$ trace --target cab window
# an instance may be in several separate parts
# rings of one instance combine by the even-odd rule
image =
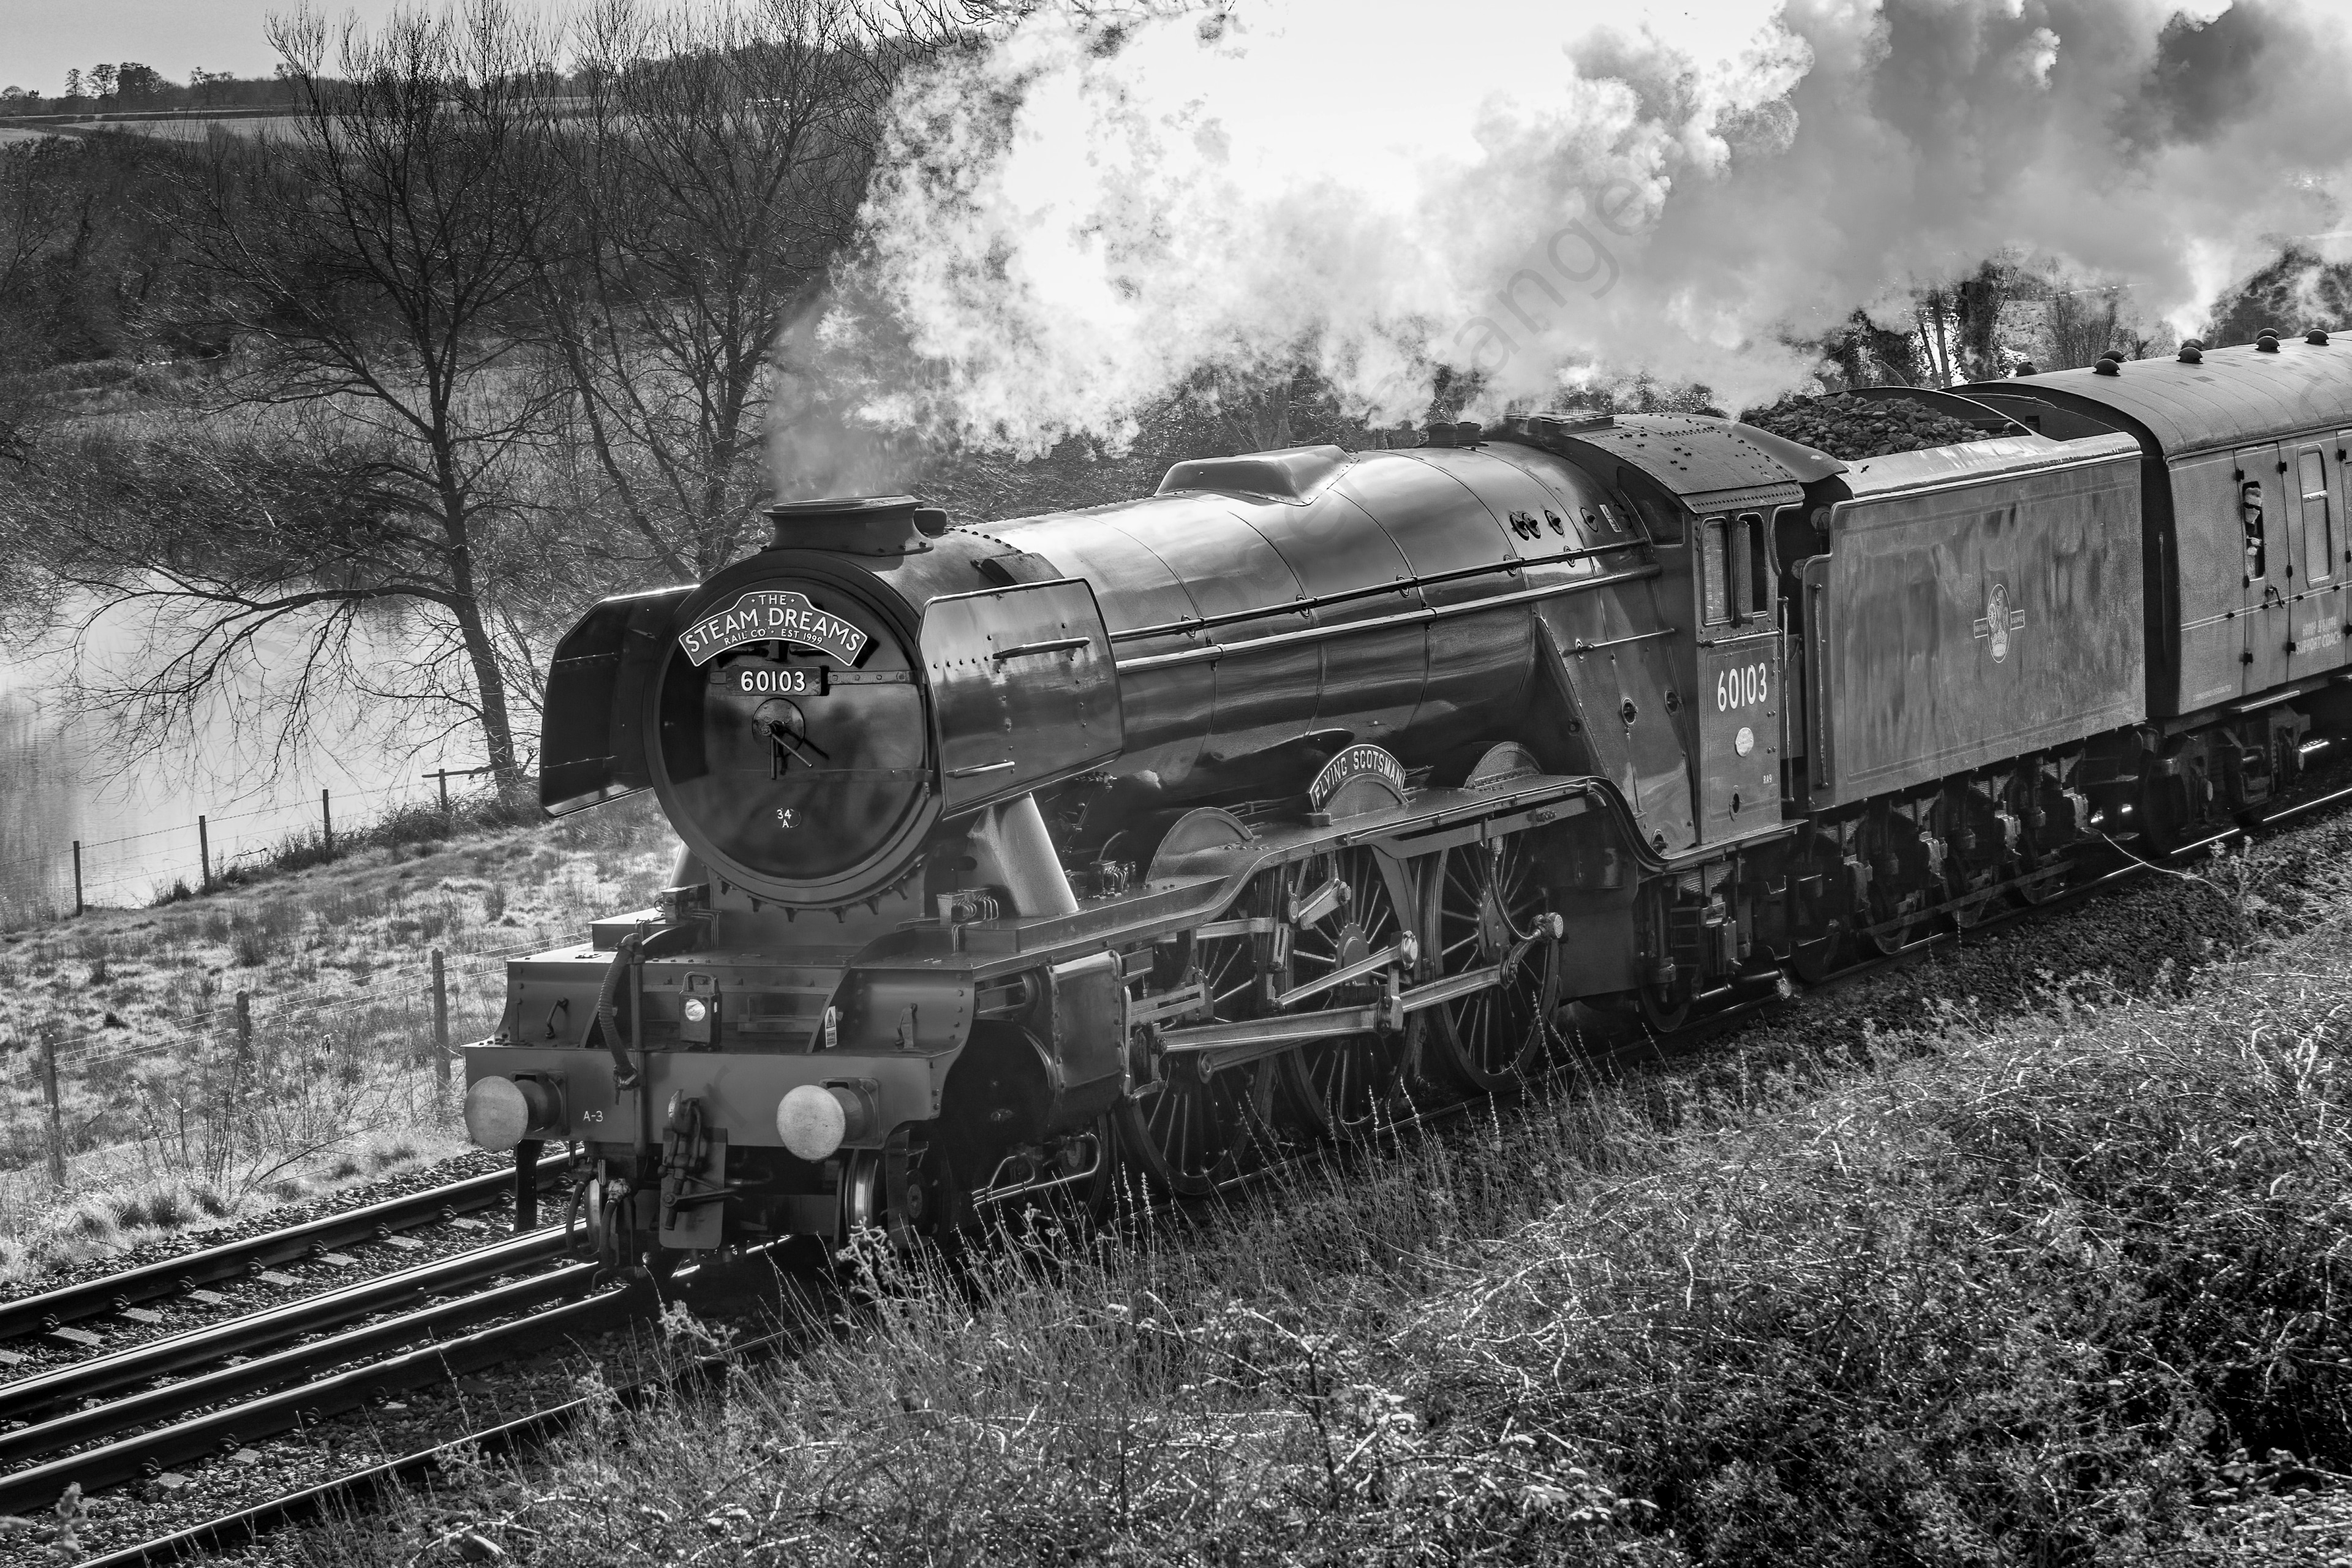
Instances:
[[[1704,623],[1712,626],[1729,625],[1734,616],[1731,561],[1731,527],[1727,519],[1707,519],[1703,525],[1703,546],[1701,568]]]
[[[1729,568],[1732,581],[1733,612],[1736,618],[1744,621],[1769,613],[1772,607],[1769,541],[1763,518],[1755,512],[1738,515],[1732,529]]]

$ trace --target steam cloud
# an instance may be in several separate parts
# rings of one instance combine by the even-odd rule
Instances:
[[[2337,231],[2352,142],[2352,28],[2331,0],[2263,0],[2182,12],[2168,0],[1722,0],[1702,5],[1498,3],[1466,10],[1361,0],[1245,0],[1226,13],[1181,12],[1106,25],[1041,10],[901,89],[888,158],[867,199],[866,243],[822,338],[868,340],[877,309],[924,375],[880,383],[868,418],[1036,448],[1070,430],[1108,433],[1195,367],[1316,362],[1361,412],[1387,420],[1422,416],[1437,364],[1483,373],[1482,411],[1637,374],[1706,384],[1733,407],[1804,382],[1813,362],[1792,343],[2015,245],[2119,282],[2189,330],[2221,285],[2275,252],[2281,237]]]

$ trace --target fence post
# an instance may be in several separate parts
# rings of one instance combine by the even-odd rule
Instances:
[[[67,1178],[55,1034],[48,1027],[39,1030],[42,1069],[48,1120],[48,1167],[53,1183],[62,1186]]]
[[[202,891],[209,893],[211,885],[208,842],[208,829],[206,817],[201,814],[198,820],[200,853],[201,884]]]
[[[449,811],[449,803],[447,788],[448,771],[445,767],[436,771],[436,776],[438,784],[440,810],[446,818]]]
[[[331,860],[334,855],[334,841],[330,789],[321,788],[321,805],[325,856]]]
[[[252,1057],[252,1018],[250,1005],[250,993],[240,990],[236,996],[236,1050],[241,1068],[249,1068]]]
[[[444,952],[436,947],[431,953],[436,1084],[446,1089],[450,1084],[451,1075],[449,1033]]]
[[[85,913],[82,858],[82,844],[80,840],[74,840],[72,852],[75,895],[75,913],[78,918]]]

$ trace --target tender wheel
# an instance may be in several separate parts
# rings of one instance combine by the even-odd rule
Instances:
[[[1927,933],[1931,917],[1925,911],[1931,900],[1926,847],[1919,842],[1918,828],[1909,818],[1891,814],[1866,821],[1861,848],[1874,873],[1867,907],[1868,929],[1863,939],[1871,950],[1891,956]]]
[[[1160,1058],[1157,1083],[1121,1104],[1118,1113],[1119,1144],[1128,1157],[1154,1182],[1178,1196],[1203,1196],[1244,1170],[1265,1138],[1278,1070],[1272,1059],[1244,1064],[1204,1075],[1189,1055],[1171,1054]],[[1203,982],[1214,1021],[1232,1021],[1255,1016],[1262,1007],[1265,989],[1262,979],[1268,938],[1245,934],[1202,938],[1188,934],[1179,943],[1170,966],[1176,979],[1196,973]],[[1246,921],[1277,912],[1285,873],[1261,878],[1221,920]]]
[[[2143,849],[2154,858],[2168,858],[2195,837],[2200,826],[2189,806],[2185,782],[2177,776],[2150,775],[2142,780],[2138,805],[2138,833]]]
[[[1405,931],[1381,863],[1368,849],[1349,849],[1301,868],[1292,885],[1293,908],[1306,908],[1315,917],[1295,926],[1288,984],[1306,984],[1395,945]],[[1279,1058],[1287,1100],[1302,1121],[1317,1134],[1346,1141],[1371,1130],[1391,1104],[1412,1056],[1405,1034],[1368,1031],[1309,1043]],[[1364,1005],[1379,995],[1378,977],[1368,976],[1301,1001],[1300,1008],[1318,1009]]]
[[[1635,994],[1637,1010],[1645,1025],[1654,1033],[1668,1034],[1680,1030],[1688,1023],[1693,1010],[1690,988],[1686,982],[1678,981],[1670,985],[1643,984]]]
[[[1852,963],[1855,919],[1848,870],[1836,847],[1824,841],[1818,841],[1802,865],[1801,882],[1793,914],[1797,933],[1789,965],[1798,979],[1807,984],[1819,984]]]
[[[1547,1045],[1559,980],[1544,926],[1546,897],[1521,835],[1445,850],[1429,863],[1424,883],[1423,929],[1429,944],[1424,964],[1441,979],[1494,965],[1503,968],[1502,982],[1433,1008],[1428,1037],[1434,1057],[1465,1089],[1488,1093],[1517,1084],[1532,1068]]]

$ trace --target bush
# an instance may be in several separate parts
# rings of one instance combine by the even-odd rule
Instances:
[[[1987,1031],[1957,1026],[1775,1077],[1708,1065],[1402,1142],[1382,1160],[1307,1165],[1198,1236],[1153,1220],[1095,1247],[1008,1246],[950,1278],[868,1253],[867,1306],[817,1336],[789,1365],[570,1439],[531,1484],[482,1479],[471,1517],[530,1520],[500,1542],[520,1561],[764,1561],[781,1537],[808,1563],[896,1560],[1717,1563],[2140,1563],[2172,1554],[2197,1531],[2195,1504],[2236,1450],[2288,1449],[2330,1469],[2352,1465],[2352,1357],[2338,1301],[2351,1286],[2352,1191],[2336,959],[2352,927],[2342,918],[2253,965],[2220,971],[2192,994]],[[758,1471],[774,1509],[734,1510],[709,1479]],[[357,1562],[405,1561],[417,1542],[362,1539]],[[704,1348],[706,1331],[676,1316],[665,1324],[680,1348]],[[539,1497],[597,1500],[594,1508],[537,1506]]]

